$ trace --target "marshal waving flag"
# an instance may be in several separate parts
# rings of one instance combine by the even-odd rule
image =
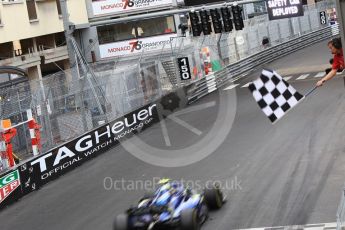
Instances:
[[[254,98],[262,110],[269,119],[274,124],[305,98],[306,97],[298,92],[278,74],[274,71],[268,70],[263,70],[261,76],[256,80],[249,85],[249,88],[252,93]]]

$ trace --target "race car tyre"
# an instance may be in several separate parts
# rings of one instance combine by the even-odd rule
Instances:
[[[207,205],[205,204],[203,204],[200,211],[199,216],[199,220],[200,224],[202,224],[206,222],[206,221],[209,217],[209,209]]]
[[[221,208],[223,204],[223,195],[220,189],[215,186],[212,188],[206,188],[204,191],[205,203],[206,201],[207,206],[211,209],[216,210]]]
[[[124,214],[121,214],[117,216],[114,222],[113,229],[114,230],[126,230],[130,229],[128,227],[128,215]]]
[[[181,230],[198,230],[200,229],[200,225],[198,217],[198,214],[196,209],[185,209],[187,210],[182,210],[180,215],[181,225]]]

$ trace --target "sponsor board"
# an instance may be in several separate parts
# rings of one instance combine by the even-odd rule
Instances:
[[[95,16],[100,15],[114,13],[124,13],[145,9],[154,9],[158,7],[164,6],[168,6],[173,4],[173,0],[106,0],[104,1],[93,1],[92,4],[93,12]]]
[[[19,167],[22,180],[22,189],[24,195],[38,188],[52,180],[79,166],[84,162],[108,150],[114,146],[155,123],[159,120],[157,109],[157,104],[150,104],[127,115],[103,126],[97,129],[87,133],[80,137],[62,146],[60,146],[47,153],[43,154],[24,164]]]
[[[267,7],[269,18],[269,20],[274,20],[288,18],[302,16],[304,15],[302,0],[267,0]]]
[[[0,204],[2,204],[5,200],[9,198],[10,195],[15,193],[15,191],[19,188],[21,184],[20,180],[19,171],[17,170],[15,170],[1,177],[0,178]]]
[[[106,58],[127,55],[134,54],[138,54],[144,51],[158,51],[164,48],[170,48],[171,38],[177,37],[177,34],[168,34],[170,35],[165,35],[140,39],[136,39],[119,42],[104,44],[100,45],[100,54],[101,58]]]

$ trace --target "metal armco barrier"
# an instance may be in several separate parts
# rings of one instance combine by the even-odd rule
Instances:
[[[216,77],[214,73],[213,73],[194,83],[190,86],[191,90],[188,93],[189,97],[188,98],[188,102],[191,103],[192,103],[198,100],[202,97],[217,90],[217,86]]]
[[[34,158],[22,163],[14,168],[0,174],[0,209],[18,200],[24,196],[38,189],[47,183],[54,180],[79,166],[83,163],[103,153],[117,145],[123,140],[148,128],[162,119],[162,113],[166,116],[175,111],[182,108],[208,94],[218,89],[236,76],[244,75],[260,65],[269,62],[300,49],[329,38],[333,35],[330,26],[326,28],[307,34],[292,40],[270,48],[244,59],[202,79],[180,89],[176,92],[168,94],[157,101],[144,106],[117,119],[68,142]]]

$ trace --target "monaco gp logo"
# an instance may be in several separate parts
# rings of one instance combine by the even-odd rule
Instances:
[[[124,2],[123,9],[127,9],[127,7],[133,7],[135,4],[133,0],[122,0],[123,4]]]
[[[136,49],[136,51],[140,51],[142,48],[142,41],[133,41],[135,42],[131,42],[129,43],[131,47],[131,52],[133,53]]]
[[[0,203],[1,203],[13,192],[20,186],[20,184],[19,173],[18,170],[14,171],[1,178],[0,179]]]
[[[177,37],[177,34],[168,34],[159,36],[144,38],[137,38],[129,40],[118,42],[104,44],[100,45],[99,50],[100,48],[100,54],[101,58],[106,58],[118,56],[136,54],[144,51],[160,51],[163,49],[167,49],[171,48],[172,40]]]
[[[172,0],[105,0],[99,1],[93,0],[92,3],[93,11],[94,15],[99,15],[113,13],[118,13],[137,10],[140,9],[148,8],[157,7],[164,5],[172,5]]]

